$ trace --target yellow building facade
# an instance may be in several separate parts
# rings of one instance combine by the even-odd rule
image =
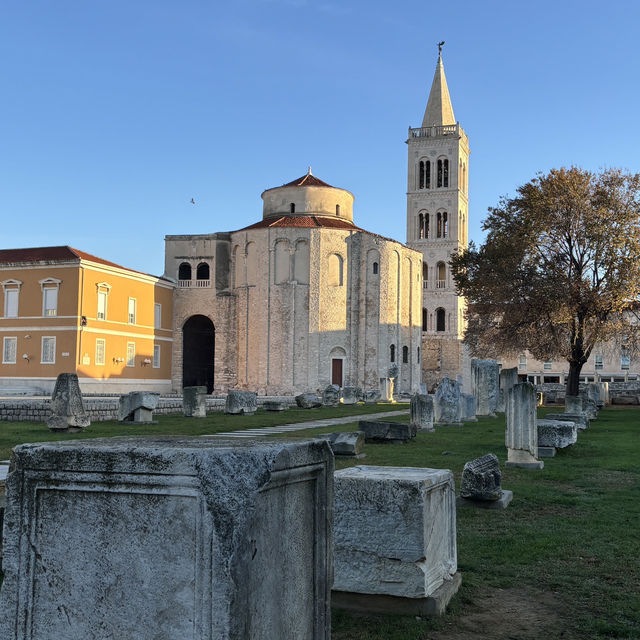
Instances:
[[[51,393],[58,373],[77,373],[83,393],[124,393],[135,390],[169,391],[171,387],[171,369],[173,298],[173,282],[129,269],[64,245],[63,247],[0,250],[0,349],[0,393]]]

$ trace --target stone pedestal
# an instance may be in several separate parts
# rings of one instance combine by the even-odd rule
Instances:
[[[380,390],[370,390],[363,393],[363,399],[365,404],[376,404],[381,398],[381,394]]]
[[[482,359],[472,358],[471,363],[472,393],[476,398],[477,403],[476,416],[495,416],[498,405],[499,393],[499,367],[497,361],[489,359]]]
[[[494,454],[487,454],[481,457],[465,463],[462,474],[460,494],[463,498],[486,501],[494,501],[499,499],[502,494],[501,481],[501,472],[498,459]]]
[[[48,428],[53,431],[59,431],[78,432],[90,425],[90,420],[84,408],[82,396],[79,385],[77,374],[73,373],[63,373],[58,375],[52,396],[51,405],[52,414],[46,421]]]
[[[280,412],[285,411],[289,408],[287,402],[274,400],[264,401],[263,408],[267,411],[276,412]]]
[[[206,386],[192,386],[183,388],[183,412],[185,417],[206,418],[206,402],[207,390]]]
[[[345,594],[363,594],[362,602],[369,602],[371,610],[380,609],[381,596],[392,597],[415,611],[423,601],[445,585],[452,584],[457,568],[456,539],[456,519],[454,499],[454,481],[452,471],[437,469],[358,466],[335,472],[334,560],[334,600],[349,603]],[[365,594],[377,597],[364,598]]]
[[[159,401],[159,393],[146,392],[132,392],[124,396],[120,396],[118,414],[118,420],[122,422],[132,422],[140,424],[152,424],[153,420],[153,410],[157,408]]]
[[[433,397],[426,394],[415,394],[411,396],[410,407],[410,423],[415,426],[418,430],[427,431],[434,431],[434,410]]]
[[[85,640],[95,638],[178,640],[244,640],[249,639],[330,640],[333,457],[326,441],[276,442],[165,437],[161,438],[115,438],[22,445],[14,450],[14,468],[7,478],[7,507],[5,515],[4,583],[0,592],[0,637],[4,640]]]
[[[253,415],[257,410],[257,394],[252,392],[237,390],[230,390],[226,396],[224,414],[241,415]]]
[[[365,442],[365,437],[363,432],[359,431],[353,432],[338,432],[316,436],[320,439],[323,439],[327,441],[336,457],[342,457],[361,458],[365,457],[363,450]]]
[[[549,420],[566,421],[575,423],[578,430],[583,430],[588,428],[590,423],[588,417],[581,413],[577,414],[567,413],[550,413],[546,414],[545,418]]]
[[[436,424],[459,424],[462,418],[461,397],[461,391],[459,383],[446,377],[441,381],[436,390],[434,397],[434,419]]]
[[[529,382],[515,384],[508,392],[506,407],[506,434],[505,441],[508,453],[507,467],[518,467],[532,469],[543,469],[544,463],[536,459],[537,454],[536,395],[535,387]]]
[[[514,368],[505,369],[501,369],[499,373],[499,393],[498,402],[496,410],[498,412],[505,413],[506,399],[509,391],[514,385],[518,383],[518,370],[515,366]]]

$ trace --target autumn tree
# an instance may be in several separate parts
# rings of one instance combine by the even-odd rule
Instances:
[[[612,169],[596,173],[573,167],[553,170],[518,188],[516,198],[502,198],[497,207],[491,208],[482,226],[488,235],[480,248],[473,245],[452,258],[451,265],[458,292],[468,303],[466,342],[474,354],[483,356],[514,355],[527,349],[538,360],[565,358],[569,364],[567,395],[578,395],[580,372],[596,344],[622,340],[630,350],[638,340],[638,303],[640,292],[640,176]]]

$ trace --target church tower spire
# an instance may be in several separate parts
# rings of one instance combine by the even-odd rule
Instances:
[[[456,123],[445,74],[441,53],[439,52],[437,64],[427,104],[422,123],[422,127],[451,125]]]
[[[422,376],[429,389],[444,376],[454,378],[463,373],[463,345],[465,300],[457,295],[449,264],[452,254],[467,248],[468,212],[468,184],[469,148],[467,135],[455,119],[441,55],[441,41],[432,85],[421,128],[409,128],[407,143],[408,147],[407,202],[407,246],[423,253],[422,348]]]

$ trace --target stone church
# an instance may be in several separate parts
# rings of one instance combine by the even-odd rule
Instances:
[[[457,295],[448,263],[452,254],[467,247],[468,239],[468,187],[469,147],[467,135],[455,118],[440,54],[421,127],[409,129],[408,137],[407,208],[407,246],[422,253],[422,376],[429,389],[445,375],[454,378],[469,372],[470,364],[467,352],[462,343],[465,327],[465,299]]]
[[[330,383],[376,389],[392,367],[397,369],[396,388],[401,392],[417,391],[421,380],[422,336],[422,255],[418,251],[360,228],[353,222],[353,196],[349,191],[329,185],[309,172],[301,178],[262,193],[263,219],[241,230],[198,235],[171,235],[165,237],[165,276],[177,282],[174,298],[173,387],[201,384],[217,394],[236,387],[270,395],[291,394],[322,389]]]

